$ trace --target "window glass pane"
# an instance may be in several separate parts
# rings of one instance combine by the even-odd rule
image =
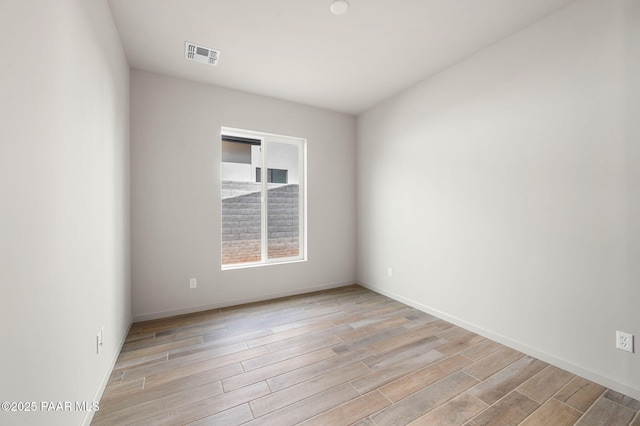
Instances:
[[[267,204],[267,249],[268,259],[276,258],[295,257],[300,255],[299,225],[300,221],[299,175],[300,149],[298,144],[291,143],[269,142],[266,161],[269,173]]]
[[[306,139],[222,127],[221,148],[221,260],[223,269],[241,266],[302,260],[306,260],[305,247],[305,186]]]
[[[222,141],[222,186],[221,190],[222,204],[222,265],[249,263],[262,261],[262,231],[261,227],[262,217],[262,195],[261,184],[256,181],[256,165],[260,160],[260,145],[237,142]]]
[[[222,163],[234,163],[251,164],[251,145],[245,143],[231,142],[222,140]]]
[[[288,174],[288,170],[273,169],[269,169],[270,177],[270,182],[274,183],[287,184],[288,182],[287,178]]]

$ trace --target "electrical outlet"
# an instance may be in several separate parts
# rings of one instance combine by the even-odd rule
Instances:
[[[190,281],[190,288],[192,289],[197,288],[197,279],[195,278],[191,278]]]
[[[616,348],[624,350],[633,353],[634,351],[634,335],[620,331],[616,331]]]
[[[388,272],[388,277],[392,277],[393,275],[393,269],[390,267],[388,267],[387,274]]]

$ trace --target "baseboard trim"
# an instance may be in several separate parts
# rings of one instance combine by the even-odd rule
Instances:
[[[258,296],[254,296],[245,298],[231,299],[205,305],[200,305],[183,309],[171,310],[145,314],[134,315],[133,322],[138,322],[164,318],[209,310],[250,303],[291,296],[342,287],[356,284],[355,280],[339,282],[320,285],[279,292],[266,293]]]
[[[132,322],[132,318],[129,318],[129,324],[125,329],[118,344],[110,362],[104,373],[99,387],[94,397],[91,401],[94,402],[99,402],[105,390],[111,375],[129,332]],[[84,416],[81,425],[86,426],[90,426],[95,413],[94,411],[87,411]]]
[[[407,298],[396,293],[359,282],[358,284],[370,290],[388,297],[397,301],[444,320],[531,356],[562,369],[585,378],[608,388],[626,395],[640,401],[640,389],[632,384],[615,379],[586,367],[572,363],[568,361],[550,354],[543,352],[507,337],[438,310],[409,298]]]

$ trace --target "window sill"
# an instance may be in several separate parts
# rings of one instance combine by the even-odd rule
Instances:
[[[266,263],[255,263],[237,264],[225,265],[221,266],[221,271],[232,270],[261,267],[269,266],[282,265],[292,264],[306,262],[308,259],[292,259],[292,260],[268,262]]]

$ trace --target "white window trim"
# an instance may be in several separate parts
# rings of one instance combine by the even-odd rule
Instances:
[[[260,262],[251,262],[232,264],[221,265],[221,270],[229,270],[281,264],[287,264],[307,261],[307,194],[307,139],[303,138],[222,126],[218,141],[222,141],[222,136],[231,136],[253,138],[261,141],[262,154],[261,171],[261,254],[262,258]],[[298,256],[268,259],[268,252],[268,168],[266,162],[269,142],[295,144],[300,147],[298,158],[298,170],[302,171],[299,175],[298,189],[299,193],[299,230],[298,234],[299,252]],[[220,187],[222,182],[222,167],[220,173]],[[222,200],[220,196],[220,211],[222,211]]]

